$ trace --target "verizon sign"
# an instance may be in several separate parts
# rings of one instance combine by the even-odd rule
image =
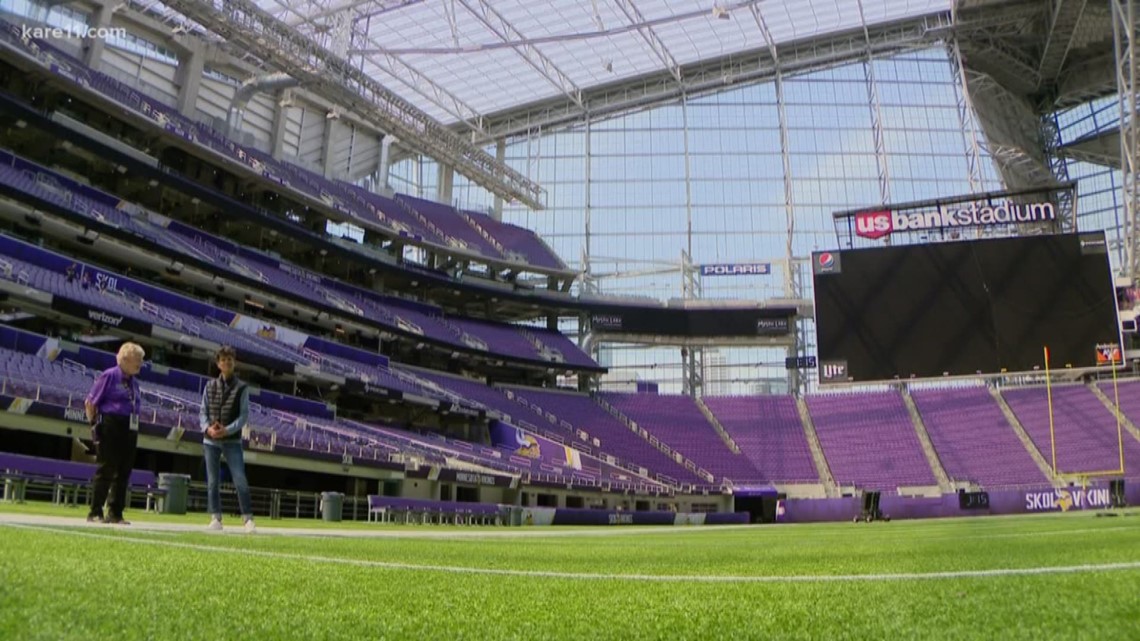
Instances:
[[[1048,202],[1017,204],[1007,202],[996,206],[981,205],[975,202],[970,207],[944,206],[934,211],[907,213],[885,210],[855,213],[855,230],[857,236],[874,240],[887,236],[895,232],[953,228],[1055,221],[1056,213],[1054,205]]]

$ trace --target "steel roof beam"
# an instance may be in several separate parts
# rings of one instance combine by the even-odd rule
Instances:
[[[405,146],[451,166],[492,193],[537,209],[544,208],[543,191],[538,184],[445,127],[409,102],[383,86],[352,65],[270,15],[249,0],[166,0],[166,4],[220,36],[248,50],[279,70],[288,73],[315,92],[341,107],[358,113],[366,122],[400,139]]]
[[[680,65],[650,25],[637,29],[639,34],[668,71],[678,83],[682,81]],[[617,0],[618,7],[633,26],[647,22],[633,0]]]
[[[327,2],[322,4],[316,0],[307,0],[308,4],[313,5],[319,8],[317,12],[305,16],[307,20],[315,22],[335,14],[351,11],[355,17],[370,16],[415,4],[423,2],[423,0],[349,0],[345,2]],[[294,27],[306,19],[302,19],[295,22],[288,20],[284,21]]]
[[[679,84],[671,74],[662,72],[590,89],[583,94],[583,105],[557,98],[486,115],[485,128],[493,138],[523,135],[530,131],[569,126],[582,121],[588,112],[591,118],[609,117],[674,101],[683,95],[692,96],[725,89],[730,86],[772,80],[776,63],[766,42],[763,46],[710,60],[704,60],[680,66],[682,80]],[[869,27],[867,35],[861,28],[832,35],[824,39],[814,38],[775,46],[784,75],[803,73],[865,58],[868,54],[883,55],[935,45],[940,38],[930,35],[945,33],[950,23],[949,12],[940,12],[906,21]]]
[[[530,44],[522,44],[512,48],[533,68],[572,102],[583,108],[582,91],[566,73],[536,47]],[[525,39],[525,35],[493,7],[488,0],[458,0],[479,22],[504,42]]]
[[[1057,0],[1051,12],[1049,30],[1038,70],[1039,76],[1038,83],[1055,78],[1062,69],[1066,58],[1072,46],[1077,27],[1087,4],[1087,0]]]

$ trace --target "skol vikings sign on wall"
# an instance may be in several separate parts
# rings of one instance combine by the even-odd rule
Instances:
[[[1074,489],[1058,489],[1051,492],[1045,492],[1025,493],[1025,509],[1030,512],[1059,510],[1065,512],[1074,509],[1105,508],[1112,505],[1108,488],[1091,488],[1086,490]]]
[[[908,213],[886,210],[863,212],[855,214],[855,231],[858,236],[874,240],[902,231],[924,231],[938,229],[1056,221],[1056,211],[1054,205],[1048,202],[1023,204],[1005,203],[994,206],[975,202],[968,207],[960,206],[944,206],[932,211]]]

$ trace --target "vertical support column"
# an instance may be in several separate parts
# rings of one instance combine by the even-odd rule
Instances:
[[[681,100],[683,127],[684,176],[685,180],[685,202],[687,227],[686,236],[687,242],[686,251],[690,258],[693,251],[692,197],[691,170],[689,147],[689,135],[687,105],[687,96],[683,92]]]
[[[700,395],[705,377],[704,349],[700,347],[682,347],[682,356],[683,393],[695,397]],[[684,300],[700,299],[702,295],[702,285],[698,275],[700,270],[693,264],[690,252],[682,251],[681,261],[682,292]]]
[[[322,138],[322,146],[321,159],[323,176],[328,179],[333,178],[333,153],[335,146],[338,118],[333,111],[326,115],[326,120]]]
[[[885,205],[890,202],[890,188],[889,167],[885,147],[885,138],[882,123],[881,103],[878,94],[874,68],[874,58],[862,0],[857,0],[857,6],[867,48],[866,56],[863,61],[866,89],[872,122],[872,130],[879,178],[881,203]]]
[[[695,397],[700,395],[703,387],[704,373],[704,348],[682,347],[683,388],[682,393],[686,395]]]
[[[200,84],[204,68],[205,52],[202,43],[195,41],[191,41],[190,49],[179,56],[179,63],[175,75],[175,83],[178,89],[177,102],[176,107],[182,115],[193,118],[199,92]]]
[[[790,297],[794,288],[791,267],[793,263],[794,251],[793,241],[795,224],[794,211],[794,197],[790,157],[790,144],[785,102],[782,69],[775,44],[758,4],[750,5],[753,17],[768,47],[775,71],[774,86],[776,95],[781,155],[783,167],[783,182],[787,233],[785,257],[787,268],[784,275],[784,284],[785,294]]]
[[[292,103],[292,92],[289,88],[277,92],[276,96],[274,116],[272,124],[271,137],[271,154],[274,159],[280,160],[283,154],[286,129],[286,125],[288,118],[288,110]]]
[[[424,197],[424,158],[422,154],[417,156],[415,161],[413,164],[413,176],[414,186],[416,191],[415,196],[420,197]]]
[[[492,219],[498,222],[502,222],[503,199],[501,195],[496,194],[493,205],[492,215]],[[496,160],[501,163],[505,163],[506,153],[506,146],[505,139],[500,139],[496,141],[495,153]]]
[[[445,203],[452,203],[453,193],[454,169],[452,166],[444,163],[438,163],[438,169],[437,192],[437,201]]]
[[[806,342],[807,330],[807,318],[792,321],[789,328],[792,333],[793,344],[790,356],[804,356],[808,354]],[[806,286],[804,282],[805,274],[803,269],[804,263],[800,261],[793,261],[786,268],[791,272],[793,285],[792,294],[793,300],[803,300],[807,298]],[[798,368],[790,368],[789,391],[795,395],[803,395],[807,390],[807,380]]]
[[[105,45],[104,38],[96,36],[83,38],[82,49],[82,58],[85,65],[93,69],[98,69],[103,53]],[[88,21],[88,26],[94,33],[99,34],[98,30],[105,30],[110,26],[113,13],[111,6],[106,1],[100,1],[93,9]]]
[[[684,299],[700,299],[703,294],[703,288],[702,283],[699,277],[699,268],[694,264],[690,252],[682,250],[681,259],[682,294]]]
[[[947,44],[948,56],[953,77],[959,89],[956,93],[959,122],[962,132],[968,172],[967,178],[971,193],[980,193],[984,191],[981,173],[981,152],[983,145],[978,136],[978,128],[968,80],[957,36],[950,38]]]
[[[1057,119],[1056,112],[1042,114],[1040,118],[1041,139],[1044,145],[1044,155],[1053,176],[1058,184],[1064,184],[1069,182],[1069,175],[1066,159],[1060,156],[1058,150],[1063,143]],[[1075,197],[1075,190],[1069,189],[1055,191],[1057,216],[1062,231],[1069,232],[1074,232],[1078,230],[1078,226]]]
[[[584,236],[583,245],[581,249],[580,290],[582,294],[597,294],[599,289],[592,273],[591,221],[592,213],[592,201],[591,197],[592,187],[592,122],[588,117],[585,122],[584,135],[584,230]],[[589,355],[597,361],[600,355],[600,346],[597,342],[587,341],[588,313],[584,312],[578,316],[578,346],[584,348],[589,347]]]
[[[790,140],[787,122],[783,83],[783,75],[779,65],[776,65],[775,85],[780,134],[780,145],[783,168],[783,183],[785,204],[786,236],[784,281],[785,297],[795,298],[796,288],[794,251],[795,219],[794,197],[790,157]],[[793,368],[789,370],[789,391],[798,390],[802,384],[798,369]],[[793,335],[794,344],[793,349],[796,354],[801,353],[803,336],[798,330]]]
[[[881,105],[877,90],[877,84],[874,73],[874,61],[868,57],[863,63],[865,74],[865,81],[872,122],[872,128],[879,182],[881,204],[885,205],[890,202],[890,180],[888,160],[885,145],[885,137],[883,129]]]
[[[795,209],[790,158],[790,139],[788,130],[784,92],[782,66],[779,61],[777,49],[759,4],[752,4],[749,8],[768,48],[775,71],[774,84],[776,96],[779,125],[781,156],[783,165],[786,229],[786,245],[784,265],[784,284],[785,296],[792,298],[796,297],[797,287],[796,264],[794,254]],[[800,388],[801,382],[798,370],[794,368],[789,370],[789,390],[796,390]],[[798,354],[802,348],[802,333],[797,330],[793,334],[793,351]],[[861,2],[857,5],[864,28],[864,36],[870,46]]]
[[[588,281],[591,279],[591,265],[592,213],[592,130],[591,121],[587,119],[584,135],[584,218],[584,244],[583,271]]]
[[[389,178],[391,150],[391,145],[399,141],[397,138],[389,134],[384,136],[381,142],[381,147],[380,156],[376,173],[376,183],[381,191],[387,192],[390,191]]]
[[[1140,207],[1140,132],[1137,128],[1137,65],[1135,45],[1136,30],[1135,25],[1136,16],[1134,0],[1112,0],[1112,15],[1121,138],[1121,166],[1124,225],[1122,241],[1125,259],[1121,267],[1121,273],[1135,283],[1140,276],[1140,237],[1137,232],[1138,214]]]
[[[788,267],[785,273],[785,292],[790,297],[794,289],[791,269],[794,256],[793,240],[795,227],[794,204],[794,198],[790,160],[789,137],[784,96],[782,70],[777,66],[775,77],[775,84],[780,136],[780,146],[783,165],[783,182],[785,206],[786,229],[787,233],[785,257]]]
[[[583,278],[582,287],[584,293],[596,293],[597,288],[592,275],[591,257],[592,197],[592,132],[591,121],[587,119],[585,128],[584,153],[584,237],[582,253],[582,270]]]

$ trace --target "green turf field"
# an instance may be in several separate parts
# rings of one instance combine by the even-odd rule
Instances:
[[[482,530],[495,537],[470,536],[473,528],[409,527],[384,529],[385,538],[292,536],[265,520],[259,535],[149,530],[147,522],[201,524],[201,515],[141,520],[132,527],[36,526],[0,524],[0,639],[576,639],[912,639],[1140,639],[1140,515],[1100,518],[1088,513],[866,524],[787,525],[726,529],[635,528]],[[75,509],[2,507],[0,516],[32,513],[78,516]],[[438,538],[439,532],[464,532],[464,538]]]

